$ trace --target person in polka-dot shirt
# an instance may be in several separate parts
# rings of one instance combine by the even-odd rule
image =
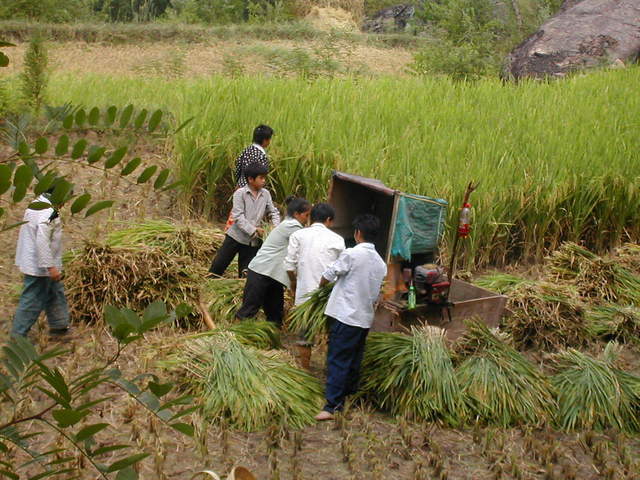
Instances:
[[[269,170],[269,160],[265,150],[269,145],[274,132],[272,128],[266,125],[258,125],[253,132],[253,144],[244,149],[237,159],[235,166],[235,177],[237,184],[237,188],[241,188],[247,185],[247,181],[243,170],[250,164],[256,163],[264,166]]]

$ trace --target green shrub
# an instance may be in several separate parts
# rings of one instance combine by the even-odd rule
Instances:
[[[25,53],[24,66],[24,70],[21,75],[21,91],[23,99],[27,105],[35,111],[38,112],[44,103],[48,78],[48,54],[44,42],[40,36],[34,36],[31,40],[28,48]]]
[[[90,16],[89,0],[3,0],[0,4],[0,19],[24,19],[51,22],[67,22],[76,20]]]

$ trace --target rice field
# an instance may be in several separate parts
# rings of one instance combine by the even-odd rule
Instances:
[[[640,98],[634,93],[640,77],[638,67],[617,71],[603,71],[567,79],[562,82],[507,84],[491,79],[469,84],[434,78],[367,78],[303,80],[262,77],[186,79],[134,78],[101,76],[53,75],[49,92],[54,103],[70,102],[86,105],[132,104],[165,108],[173,114],[176,125],[193,120],[169,141],[173,142],[174,175],[185,182],[181,199],[198,214],[225,210],[231,183],[230,167],[240,149],[247,143],[253,127],[261,121],[272,125],[277,133],[270,151],[275,167],[270,182],[278,200],[293,192],[318,200],[325,196],[331,171],[336,169],[381,179],[389,185],[410,192],[448,199],[456,206],[469,179],[480,181],[480,188],[472,198],[475,209],[475,231],[468,246],[467,264],[498,264],[524,258],[538,258],[564,241],[584,240],[588,246],[603,251],[625,238],[638,239],[640,210],[638,117]]]

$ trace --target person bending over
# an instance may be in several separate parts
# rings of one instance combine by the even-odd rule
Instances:
[[[249,265],[246,284],[244,289],[242,305],[235,315],[238,319],[254,318],[262,307],[268,320],[281,326],[283,317],[284,301],[284,289],[289,286],[289,279],[284,266],[284,260],[291,235],[302,228],[307,223],[311,207],[308,201],[302,198],[289,197],[286,202],[287,206],[287,212],[286,219],[275,228],[269,235],[256,256]]]

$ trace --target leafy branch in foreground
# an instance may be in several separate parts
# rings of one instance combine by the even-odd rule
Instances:
[[[105,312],[105,318],[117,343],[117,350],[102,366],[92,369],[72,378],[67,377],[60,368],[48,366],[49,361],[66,353],[61,348],[39,354],[30,342],[22,337],[14,338],[4,347],[0,371],[0,459],[0,477],[15,479],[25,478],[32,480],[65,474],[79,479],[80,467],[74,463],[79,453],[103,479],[115,478],[119,480],[138,478],[132,466],[146,457],[147,453],[131,453],[131,446],[109,442],[106,435],[98,441],[97,437],[110,429],[111,425],[102,421],[93,424],[93,414],[97,406],[113,398],[97,392],[99,386],[110,385],[124,391],[165,424],[186,435],[193,436],[193,426],[182,419],[199,407],[193,406],[191,397],[181,396],[167,400],[167,396],[174,388],[173,383],[163,383],[156,375],[142,374],[128,381],[115,365],[126,347],[160,324],[175,319],[176,313],[168,313],[163,302],[154,302],[140,315],[130,310],[108,307]],[[47,433],[53,433],[64,438],[64,447],[43,451],[41,439]],[[41,432],[33,433],[30,427],[35,422],[45,429]],[[46,396],[44,401],[35,401],[37,391]],[[22,451],[26,459],[18,460],[14,450]]]

